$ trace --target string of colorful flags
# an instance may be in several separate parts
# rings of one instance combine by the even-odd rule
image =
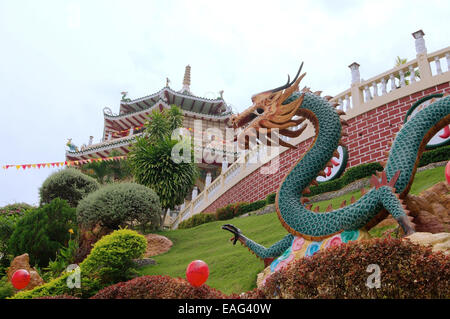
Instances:
[[[22,168],[23,170],[27,169],[36,168],[40,169],[41,168],[59,167],[70,166],[74,166],[81,165],[89,163],[107,161],[112,161],[123,160],[128,156],[113,156],[115,157],[99,158],[94,158],[83,160],[70,161],[58,162],[47,163],[25,164],[21,164],[3,165],[2,168],[4,169],[15,168],[18,170]]]

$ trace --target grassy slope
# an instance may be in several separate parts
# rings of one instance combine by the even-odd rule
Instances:
[[[263,262],[238,243],[234,247],[229,240],[232,236],[231,233],[221,230],[221,225],[228,223],[233,224],[239,228],[250,238],[267,247],[279,240],[287,233],[280,223],[275,213],[258,216],[253,216],[224,221],[220,221],[204,224],[194,228],[183,230],[177,230],[161,232],[160,234],[170,238],[174,244],[170,251],[164,254],[153,257],[158,264],[145,267],[140,270],[141,275],[169,275],[173,277],[185,277],[185,271],[188,264],[193,260],[200,259],[206,262],[210,269],[210,275],[207,284],[226,293],[248,291],[255,287],[257,274],[264,268]],[[416,194],[440,181],[445,180],[443,166],[422,172],[417,173],[410,193]],[[361,196],[357,192],[344,195],[335,199],[318,203],[323,212],[330,203],[334,201],[333,207],[337,208],[344,198],[348,204],[353,193],[357,199]]]
[[[169,275],[175,277],[185,277],[185,270],[190,262],[197,259],[203,260],[209,265],[210,273],[207,284],[226,293],[247,291],[255,287],[256,275],[264,269],[263,262],[252,254],[238,242],[234,247],[229,240],[233,234],[220,229],[222,224],[231,223],[242,230],[248,237],[267,247],[279,240],[288,233],[281,225],[275,213],[259,216],[251,216],[244,218],[237,218],[230,220],[207,223],[191,229],[167,231],[160,233],[173,241],[174,245],[168,253],[152,257],[157,261],[157,265],[147,266],[139,272],[144,275]]]

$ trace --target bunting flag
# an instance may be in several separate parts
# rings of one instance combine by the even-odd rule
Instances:
[[[59,167],[70,166],[74,166],[81,165],[89,163],[107,161],[114,161],[126,159],[127,156],[114,156],[116,157],[98,158],[93,158],[85,160],[68,161],[60,162],[45,163],[27,164],[19,164],[1,165],[4,170],[15,167],[18,171],[22,168],[24,170],[32,168],[38,168],[38,169],[42,168]]]

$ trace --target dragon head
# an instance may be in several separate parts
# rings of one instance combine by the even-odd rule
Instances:
[[[248,109],[243,112],[232,117],[231,122],[235,129],[245,127],[243,131],[237,136],[237,140],[240,147],[248,150],[251,138],[264,138],[269,146],[278,146],[278,144],[285,147],[296,148],[278,137],[282,136],[293,137],[298,137],[306,127],[305,125],[295,130],[289,129],[302,123],[305,119],[299,116],[298,110],[303,101],[304,93],[298,99],[286,104],[282,103],[295,92],[299,90],[299,83],[306,74],[305,72],[299,77],[303,64],[302,63],[293,81],[290,81],[289,74],[287,83],[280,87],[253,95],[251,99],[253,103]],[[275,137],[279,142],[274,142]],[[294,119],[297,115],[298,119]]]

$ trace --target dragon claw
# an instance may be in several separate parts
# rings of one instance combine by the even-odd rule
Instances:
[[[238,240],[242,238],[244,238],[243,237],[242,233],[240,229],[231,224],[226,224],[222,226],[222,229],[229,231],[232,233],[233,233],[234,237],[229,240],[231,240],[233,241],[233,245],[235,245],[237,241]]]

